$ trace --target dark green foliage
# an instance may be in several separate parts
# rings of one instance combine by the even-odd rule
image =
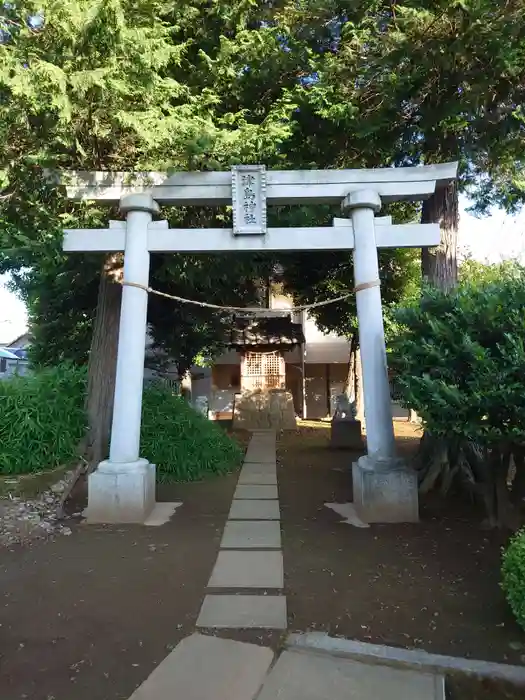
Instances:
[[[225,473],[240,465],[242,458],[242,451],[239,445],[220,428],[195,411],[182,397],[176,395],[168,388],[161,385],[152,385],[144,391],[141,451],[153,463],[157,465],[157,480],[162,481],[192,481],[200,479],[207,475]]]
[[[0,474],[19,474],[46,470],[71,462],[79,453],[79,448],[86,429],[85,401],[86,383],[86,370],[72,365],[63,365],[56,368],[41,369],[32,375],[0,381]],[[198,413],[182,398],[173,394],[170,389],[161,385],[152,385],[144,390],[141,451],[153,463],[157,464],[157,478],[162,481],[190,481],[200,479],[209,474],[220,474],[234,469],[242,461],[242,451],[239,445],[221,429]]]
[[[525,271],[518,276],[510,276],[497,282],[461,286],[455,293],[445,294],[436,290],[427,290],[420,305],[399,311],[398,318],[402,326],[400,334],[393,341],[392,363],[398,376],[398,382],[405,404],[414,408],[423,419],[426,426],[432,434],[474,440],[487,447],[525,441],[525,395],[523,388],[525,381]]]
[[[493,277],[462,284],[451,294],[428,288],[419,304],[398,312],[399,332],[392,342],[391,366],[395,369],[401,402],[419,413],[431,438],[439,442],[438,449],[425,450],[425,439],[419,457],[423,492],[440,483],[444,493],[456,482],[469,486],[483,500],[489,519],[515,527],[524,487],[525,401],[525,270],[513,266],[506,274],[502,268],[499,281]]]
[[[514,536],[503,555],[502,574],[502,587],[506,595],[507,600],[519,625],[525,630],[525,529]]]
[[[85,371],[72,366],[66,366],[44,369],[31,376],[10,378],[0,382],[0,474],[20,474],[48,470],[72,462],[79,454],[79,447],[86,430],[86,419],[83,407],[86,381]]]

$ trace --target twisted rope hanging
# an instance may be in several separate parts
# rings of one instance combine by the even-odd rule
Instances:
[[[211,309],[229,312],[259,312],[263,309],[260,307],[245,307],[223,306],[201,301],[188,299],[175,295],[168,294],[138,283],[123,280],[119,282],[123,286],[134,287],[145,291],[149,294],[153,294],[162,297],[183,303]],[[282,311],[289,313],[300,312],[324,306],[342,301],[353,295],[354,293],[370,286],[379,286],[379,280],[356,287],[352,292],[336,297],[332,299],[305,305],[282,309]]]

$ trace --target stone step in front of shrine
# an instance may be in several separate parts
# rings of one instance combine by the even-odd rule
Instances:
[[[220,550],[207,587],[207,592],[197,622],[197,627],[204,629],[271,629],[284,630],[287,626],[286,598],[283,594],[284,582],[284,570],[282,550],[276,464],[276,435],[273,430],[254,432],[249,444],[221,541]]]

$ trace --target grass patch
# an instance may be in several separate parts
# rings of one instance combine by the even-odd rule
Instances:
[[[63,478],[68,471],[72,468],[72,465],[58,467],[52,470],[19,475],[12,475],[0,476],[0,499],[13,497],[32,498],[38,495],[49,488],[58,481]]]
[[[243,451],[238,443],[219,427],[196,411],[182,398],[173,394],[169,389],[162,386],[154,385],[144,390],[141,451],[157,468],[157,480],[161,482],[198,480],[211,474],[219,474],[231,471],[240,465],[243,455]]]
[[[86,374],[85,368],[63,367],[44,369],[27,376],[14,378],[0,382],[0,494],[25,493],[32,488],[24,475],[41,474],[45,484],[44,473],[59,469],[78,460],[78,450],[87,428],[85,408]],[[187,481],[198,480],[209,474],[221,474],[235,469],[242,461],[243,451],[238,442],[195,410],[182,398],[163,385],[152,385],[144,389],[141,443],[141,453],[157,466],[158,481]]]
[[[86,418],[84,409],[85,383],[85,370],[70,366],[44,369],[33,375],[17,376],[0,382],[0,475],[28,474],[50,470],[70,463],[78,457],[78,448],[86,430]]]

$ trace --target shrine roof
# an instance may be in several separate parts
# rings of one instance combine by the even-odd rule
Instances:
[[[289,350],[305,342],[302,324],[293,323],[289,315],[287,316],[251,317],[236,316],[233,320],[230,334],[229,347],[237,349],[257,348],[272,349],[282,349]]]

